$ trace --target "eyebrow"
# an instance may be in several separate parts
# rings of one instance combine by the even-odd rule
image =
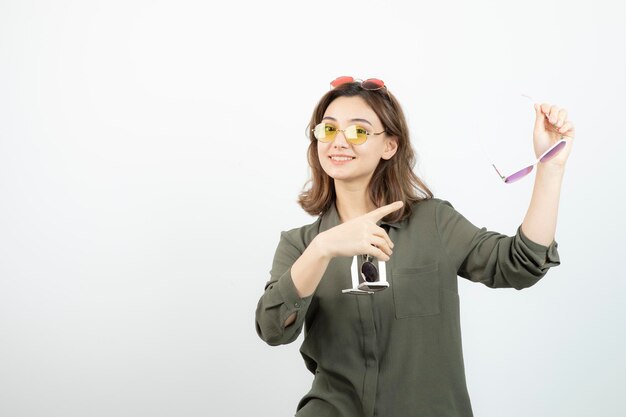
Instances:
[[[365,119],[361,118],[355,118],[348,120],[351,122],[363,122],[368,124],[373,127],[372,123]],[[327,119],[334,120],[332,121],[338,122],[336,121],[338,120],[333,117],[329,116],[325,116],[322,120]]]

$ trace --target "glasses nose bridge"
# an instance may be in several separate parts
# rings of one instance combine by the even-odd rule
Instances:
[[[338,140],[340,132],[343,138],[344,139],[342,139],[344,147],[349,147],[350,144],[347,138],[345,133],[345,129],[337,129],[336,132],[333,142],[333,145],[336,146],[338,145]]]

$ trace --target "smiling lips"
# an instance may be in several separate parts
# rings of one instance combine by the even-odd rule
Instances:
[[[347,155],[330,155],[329,158],[334,164],[341,164],[346,163],[354,159],[355,159],[355,157]]]

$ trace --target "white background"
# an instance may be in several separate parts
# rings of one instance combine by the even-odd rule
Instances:
[[[460,279],[461,315],[468,387],[476,416],[623,416],[623,392],[626,385],[625,318],[626,287],[621,260],[624,256],[624,108],[626,61],[623,44],[626,32],[617,2],[548,1],[354,2],[58,1],[1,1],[0,6],[0,416],[132,416],[291,415],[312,382],[298,351],[302,339],[283,347],[268,347],[255,335],[253,314],[267,278],[280,232],[315,221],[294,202],[308,176],[304,131],[314,105],[336,76],[381,77],[404,106],[419,159],[415,169],[439,198],[447,200],[476,225],[511,235],[526,215],[535,174],[513,185],[502,184],[482,152],[481,143],[506,172],[532,161],[532,106],[520,106],[520,93],[567,108],[578,131],[562,187],[557,236],[562,263],[530,290],[492,289]]]

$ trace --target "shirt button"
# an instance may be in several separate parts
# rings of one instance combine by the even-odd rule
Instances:
[[[300,303],[296,302],[295,304],[294,302],[294,307],[296,308],[300,308]]]

